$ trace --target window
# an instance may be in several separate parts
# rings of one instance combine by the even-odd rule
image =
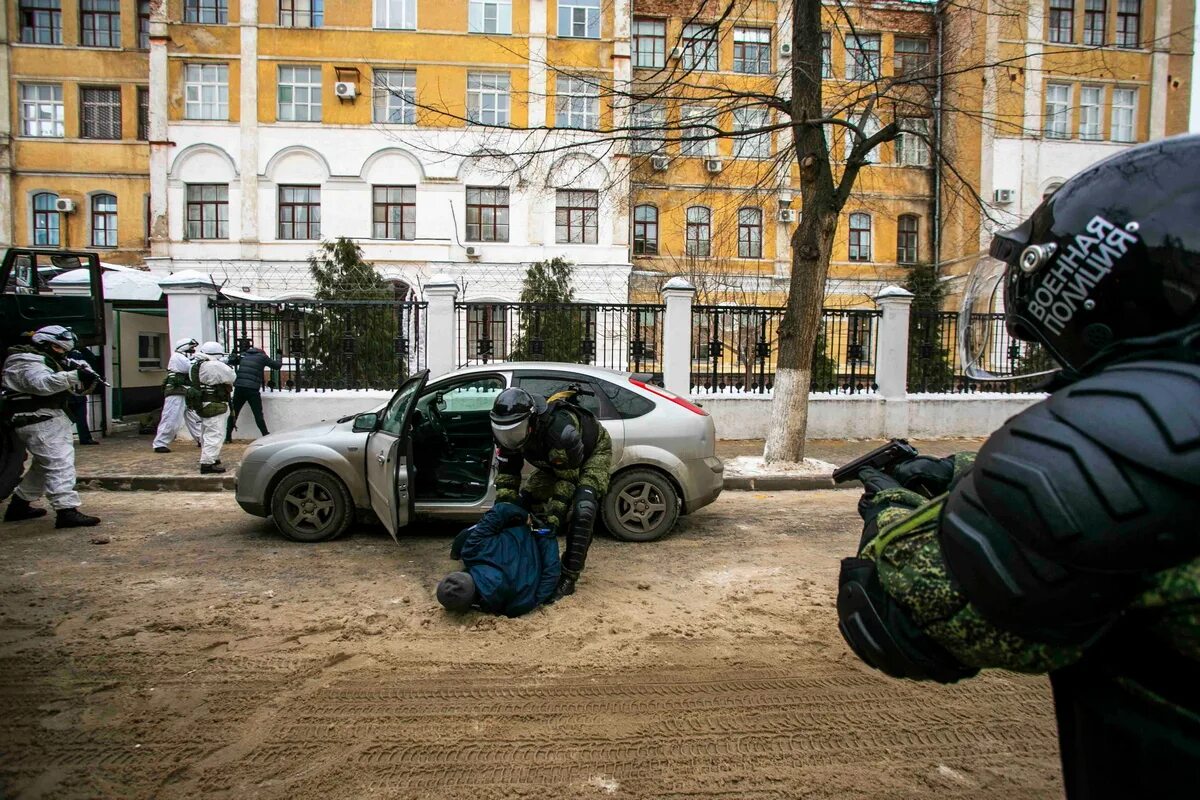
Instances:
[[[143,87],[139,86],[137,89],[137,112],[138,116],[137,123],[137,138],[142,141],[148,141],[150,137],[149,134],[149,115],[148,111],[149,95],[148,87]]]
[[[150,27],[150,0],[138,0],[138,14],[137,19],[138,45],[139,49],[148,50],[150,46],[150,39],[149,35]]]
[[[594,78],[580,78],[558,75],[556,86],[556,126],[562,128],[570,128],[588,130],[595,130],[599,123],[599,86]]]
[[[21,84],[19,88],[20,100],[21,136],[60,138],[64,136],[64,112],[62,86],[54,84]]]
[[[278,238],[282,240],[315,240],[320,238],[321,230],[320,186],[293,186],[279,185]]]
[[[931,77],[933,73],[933,63],[930,57],[930,44],[927,38],[899,37],[894,38],[894,76],[914,79],[919,79]]]
[[[771,70],[771,30],[763,28],[734,28],[734,44],[733,67],[734,72],[750,74],[768,74]]]
[[[558,36],[562,37],[585,38],[600,38],[600,0],[558,0]]]
[[[1090,140],[1100,140],[1102,136],[1102,128],[1101,117],[1104,94],[1104,87],[1084,86],[1081,89],[1079,119],[1079,135],[1081,139]]]
[[[184,22],[206,24],[226,24],[228,20],[228,0],[184,0]]]
[[[148,333],[140,332],[138,336],[138,369],[158,370],[164,367],[163,358],[166,335],[161,333]]]
[[[1069,110],[1071,90],[1071,86],[1064,84],[1047,84],[1046,90],[1044,132],[1047,138],[1066,139],[1069,135]]]
[[[918,262],[919,252],[918,246],[919,236],[919,224],[918,217],[914,215],[900,215],[897,224],[897,262],[901,264],[914,264]]]
[[[658,152],[665,147],[665,107],[661,103],[641,102],[634,107],[632,116],[631,147],[632,152],[639,154],[653,153]]]
[[[1136,142],[1135,129],[1135,124],[1137,109],[1137,90],[1116,88],[1113,90],[1112,109],[1111,140],[1118,142]]]
[[[831,43],[831,33],[825,30],[822,34],[822,45],[821,78],[830,80],[833,76],[832,68]]]
[[[638,68],[661,68],[665,66],[666,23],[662,20],[635,18],[632,25],[633,47],[633,67]]]
[[[846,61],[845,76],[847,80],[864,81],[877,80],[881,75],[880,35],[864,35],[846,37]]]
[[[389,239],[410,240],[415,239],[415,221],[416,211],[414,186],[373,186],[373,239]]]
[[[33,195],[32,201],[33,207],[33,245],[56,246],[60,245],[59,225],[60,221],[59,215],[54,206],[58,198],[55,193],[41,192]]]
[[[1136,48],[1140,46],[1140,30],[1141,0],[1118,0],[1116,26],[1116,46],[1124,48]]]
[[[872,336],[872,317],[871,313],[855,312],[850,312],[847,319],[848,324],[847,341],[847,357],[850,362],[870,362],[872,354],[871,340]]]
[[[560,190],[556,192],[556,243],[595,244],[597,240],[598,222],[598,192],[582,190]]]
[[[734,158],[768,158],[771,154],[771,132],[761,132],[746,136],[738,136],[739,131],[760,130],[770,125],[768,109],[760,107],[735,109],[732,113],[734,138],[733,153]]]
[[[509,242],[509,189],[502,187],[466,187],[466,237],[467,241],[488,242]]]
[[[705,107],[684,107],[681,112],[681,154],[685,156],[708,157],[715,154],[715,135],[712,110]]]
[[[658,255],[658,209],[652,205],[637,205],[634,211],[633,240],[633,254],[638,255]]]
[[[374,121],[380,123],[407,124],[416,124],[416,75],[414,70],[375,70],[373,87]]]
[[[698,71],[716,71],[718,67],[717,31],[715,26],[696,24],[684,25],[682,39],[683,46],[682,63],[684,69]]]
[[[502,73],[468,73],[467,82],[467,117],[471,123],[483,125],[504,126],[509,123],[510,89],[509,75]]]
[[[18,8],[20,31],[20,41],[24,43],[41,44],[62,44],[61,7],[61,0],[20,0]]]
[[[185,119],[206,120],[227,120],[229,115],[228,98],[228,66],[223,64],[209,64],[186,64],[184,70],[185,92]]]
[[[1103,46],[1105,42],[1105,32],[1107,8],[1106,0],[1085,0],[1083,39],[1084,45]]]
[[[867,118],[862,132],[865,139],[877,134],[881,128],[880,121],[872,114]],[[844,153],[847,161],[852,151],[856,140],[854,131],[850,128],[846,128],[844,145],[845,149]],[[874,164],[880,162],[879,146],[877,145],[862,156],[862,164]]]
[[[926,138],[929,133],[929,120],[925,118],[902,118],[898,122],[901,131],[896,146],[897,163],[904,166],[912,166],[927,167],[930,163],[930,149]]]
[[[284,27],[303,28],[318,28],[323,26],[323,8],[324,0],[279,0],[279,24]]]
[[[738,210],[738,254],[739,258],[757,259],[762,257],[762,210],[758,208],[743,208]]]
[[[470,0],[468,14],[468,32],[472,33],[495,34],[511,34],[512,30],[511,18],[512,14],[512,7],[511,0]]]
[[[318,122],[322,120],[321,67],[279,66],[278,71],[278,121],[305,121]]]
[[[1062,43],[1072,43],[1073,36],[1074,0],[1050,0],[1050,13],[1048,23],[1049,42]]]
[[[507,323],[504,305],[492,305],[470,304],[467,308],[467,321],[466,330],[468,359],[480,360],[484,362],[491,360],[506,360],[508,355]]]
[[[707,207],[693,206],[686,209],[686,223],[685,254],[689,256],[708,257],[711,253],[711,211]]]
[[[416,16],[417,0],[375,0],[375,28],[386,29],[416,29]]]
[[[186,189],[186,238],[190,240],[215,239],[228,239],[229,208],[228,203],[228,186],[224,184],[187,184]]]
[[[80,28],[81,44],[86,47],[120,47],[120,0],[80,0]]]
[[[116,196],[105,193],[94,195],[91,199],[91,247],[112,248],[117,246],[117,207]]]
[[[871,261],[871,219],[868,214],[854,213],[849,216],[849,261]]]
[[[121,139],[121,100],[119,88],[97,87],[85,87],[80,89],[81,103],[81,134],[83,138],[98,139]]]
[[[596,381],[583,380],[583,376],[567,375],[548,375],[544,373],[536,376],[527,374],[518,377],[518,385],[531,394],[546,398],[550,397],[577,384],[586,393],[576,397],[580,405],[599,419],[611,419],[618,418],[602,405]],[[594,352],[595,322],[595,311],[586,307],[582,307],[577,311],[571,311],[571,323],[568,329],[573,339],[572,343],[578,351],[590,347],[591,349],[580,354],[586,359]]]

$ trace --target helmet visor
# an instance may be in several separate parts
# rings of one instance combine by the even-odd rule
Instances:
[[[504,423],[492,422],[492,431],[496,442],[503,450],[516,450],[522,448],[528,439],[530,431],[530,421],[529,416],[514,422]]]
[[[1060,368],[1040,344],[1021,340],[1011,335],[1004,293],[1005,280],[1009,267],[1005,262],[986,254],[980,254],[968,276],[958,317],[958,351],[964,374],[970,379],[980,381],[1013,381],[1052,374]]]

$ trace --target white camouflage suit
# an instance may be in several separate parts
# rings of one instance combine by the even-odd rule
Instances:
[[[213,464],[219,459],[226,432],[226,427],[230,409],[226,402],[226,411],[219,415],[207,418],[200,418],[201,430],[201,450],[200,465]],[[198,353],[196,357],[201,360],[199,367],[199,383],[204,386],[214,386],[225,384],[232,386],[236,378],[236,371],[217,357],[211,357]]]
[[[181,424],[186,424],[189,435],[195,441],[199,441],[201,434],[201,422],[197,414],[186,407],[186,399],[184,395],[165,396],[158,429],[152,447],[165,447],[172,443],[178,434]],[[168,366],[168,372],[186,373],[190,370],[191,362],[183,353],[176,352],[171,355]]]
[[[75,490],[76,476],[73,441],[75,426],[63,409],[43,409],[36,412],[37,416],[50,417],[45,421],[16,428],[15,433],[32,457],[32,461],[14,494],[26,501],[33,501],[45,494],[52,509],[57,510],[78,508],[82,501]],[[12,391],[34,395],[47,396],[64,392],[81,393],[82,385],[76,370],[56,372],[49,367],[42,354],[17,352],[9,356],[5,362],[3,372],[3,385]]]

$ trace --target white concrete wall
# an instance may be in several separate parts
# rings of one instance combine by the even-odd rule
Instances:
[[[392,397],[393,392],[383,391],[349,391],[342,390],[326,392],[309,391],[293,392],[263,391],[263,415],[270,431],[277,433],[324,422],[331,423],[342,416],[369,410],[385,403]],[[238,419],[238,427],[233,436],[237,439],[255,439],[260,437],[249,406],[243,406]]]

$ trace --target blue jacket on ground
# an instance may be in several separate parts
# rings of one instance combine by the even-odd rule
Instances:
[[[536,534],[527,523],[529,512],[514,503],[499,503],[486,513],[480,521],[456,536],[450,557],[464,561],[464,568],[474,580],[482,609],[512,617],[526,613],[549,599],[557,587],[561,570],[557,538],[552,534]]]

